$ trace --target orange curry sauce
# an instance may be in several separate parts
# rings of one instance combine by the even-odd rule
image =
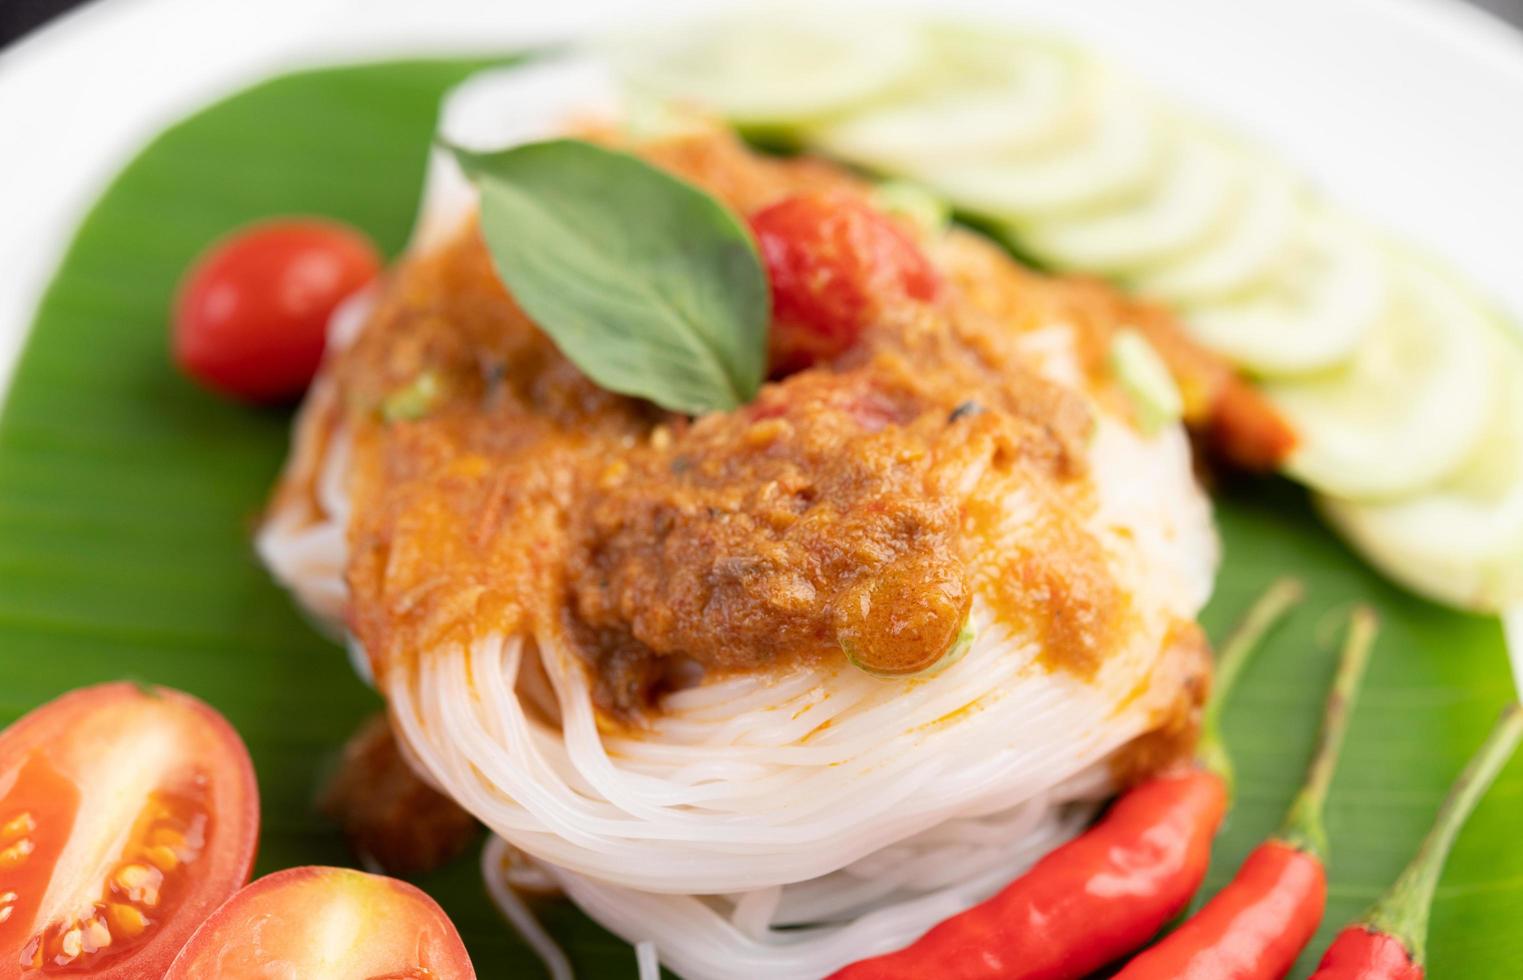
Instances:
[[[1106,569],[1100,545],[1083,527],[1093,499],[1082,451],[1094,422],[1083,398],[1036,375],[1015,348],[1022,330],[1063,320],[1073,324],[1092,392],[1124,414],[1128,408],[1104,377],[1110,332],[1124,324],[1144,331],[1178,374],[1192,421],[1209,424],[1229,400],[1239,407],[1225,442],[1240,456],[1259,463],[1283,450],[1283,429],[1225,367],[1184,340],[1162,312],[1129,302],[1099,284],[1039,278],[973,235],[955,232],[931,251],[946,281],[934,303],[883,302],[881,314],[854,348],[835,360],[768,384],[751,406],[690,420],[602,390],[585,378],[526,317],[501,285],[473,225],[446,246],[397,267],[360,338],[328,364],[330,413],[343,419],[354,440],[349,577],[351,626],[380,671],[418,652],[498,633],[565,636],[595,671],[597,703],[613,717],[634,717],[661,691],[714,673],[760,670],[841,655],[844,644],[886,673],[916,667],[925,650],[956,636],[975,592],[1002,620],[1034,628],[1051,666],[1090,676],[1124,630],[1129,602]],[[743,215],[802,189],[859,189],[855,179],[815,161],[760,158],[726,135],[706,133],[639,149],[642,156],[707,188]],[[426,373],[439,395],[420,418],[386,421],[380,407]],[[1001,536],[999,501],[1016,488],[1043,501],[1041,525]]]

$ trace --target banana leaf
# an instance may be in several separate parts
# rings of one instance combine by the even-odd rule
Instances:
[[[257,873],[305,863],[352,864],[340,835],[313,807],[315,793],[343,740],[379,700],[351,672],[342,652],[307,625],[253,559],[249,535],[287,446],[289,415],[236,406],[193,387],[168,364],[166,323],[175,282],[196,254],[218,236],[255,218],[294,213],[324,215],[357,225],[395,255],[410,229],[439,98],[449,87],[494,58],[371,63],[283,75],[231,96],[165,130],[130,161],[88,212],[41,303],[0,420],[0,726],[69,688],[123,676],[190,690],[224,712],[250,746],[259,777],[265,824]],[[1380,580],[1319,526],[1299,491],[1276,481],[1244,481],[1216,488],[1225,553],[1217,594],[1203,619],[1214,637],[1275,577],[1294,573],[1309,585],[1310,599],[1250,668],[1227,714],[1227,736],[1239,767],[1238,802],[1216,850],[1206,893],[1222,884],[1249,849],[1276,825],[1303,773],[1343,616],[1356,600],[1374,604],[1385,625],[1330,801],[1331,887],[1326,923],[1297,975],[1303,975],[1338,924],[1359,912],[1393,878],[1423,833],[1445,789],[1512,691],[1500,623],[1425,604]],[[1475,979],[1516,977],[1523,960],[1523,764],[1511,765],[1466,830],[1444,875],[1433,920],[1431,975]],[[483,977],[540,975],[537,961],[491,908],[472,854],[417,882],[438,898],[457,924]],[[584,978],[632,976],[633,952],[564,902],[549,901],[540,910]]]

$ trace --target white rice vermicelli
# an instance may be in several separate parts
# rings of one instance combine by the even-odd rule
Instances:
[[[1081,827],[1094,809],[1084,801],[1061,807],[1059,799],[1093,800],[1109,782],[1098,768],[1080,776],[1048,796],[981,820],[956,820],[892,846],[829,875],[799,883],[725,895],[650,895],[546,865],[547,871],[574,901],[602,924],[632,942],[650,941],[666,964],[684,977],[821,977],[860,957],[901,947],[938,922],[987,897]],[[499,852],[506,844],[495,838],[490,847]]]

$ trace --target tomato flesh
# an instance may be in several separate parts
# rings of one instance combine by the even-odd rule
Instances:
[[[165,974],[165,980],[251,980],[275,975],[357,980],[474,980],[475,974],[457,931],[441,908],[421,890],[399,880],[342,868],[304,867],[278,872],[252,883],[223,905],[198,929]]]
[[[256,224],[219,243],[197,260],[180,288],[174,313],[173,348],[176,361],[187,374],[207,387],[254,403],[276,403],[299,397],[315,375],[325,347],[328,322],[339,303],[377,277],[382,262],[374,247],[360,233],[336,223],[307,219],[286,219]]]
[[[76,815],[80,797],[77,787],[50,763],[45,754],[35,751],[28,756],[14,777],[15,781],[0,801],[0,950],[22,949],[22,958],[27,956],[25,948],[34,941],[29,932],[41,905],[47,877],[67,843]]]
[[[789,373],[841,355],[852,347],[869,324],[888,305],[906,300],[928,303],[939,290],[939,275],[915,242],[899,225],[858,197],[838,192],[811,192],[788,197],[756,212],[749,220],[770,280],[774,316],[769,345],[773,376]]]
[[[257,836],[257,793],[247,752],[227,722],[200,701],[174,691],[110,684],[76,691],[29,714],[0,734],[0,980],[57,975],[120,978],[157,976],[203,918],[247,881]]]

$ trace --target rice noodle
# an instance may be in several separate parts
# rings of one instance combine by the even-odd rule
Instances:
[[[684,977],[758,976],[809,977],[825,975],[858,958],[902,946],[938,922],[988,896],[1086,823],[1109,781],[1098,767],[1078,776],[1048,796],[981,820],[952,820],[824,877],[785,886],[717,896],[653,896],[546,865],[545,869],[580,906],[607,927],[634,943],[652,942],[668,965]],[[502,848],[496,839],[488,848]]]
[[[509,861],[507,855],[510,846],[500,838],[492,837],[483,848],[481,863],[483,878],[490,896],[498,908],[540,958],[552,980],[572,980],[574,974],[564,953],[539,923],[526,903],[517,893],[511,878],[513,862]]]
[[[255,540],[256,550],[275,578],[292,591],[323,632],[340,637],[342,616],[348,598],[343,576],[347,560],[347,531],[349,508],[348,480],[351,442],[340,421],[334,380],[321,373],[314,383],[293,426],[292,451],[281,477],[281,492]],[[375,305],[375,291],[367,288],[350,297],[335,310],[327,329],[327,349],[330,356],[349,347],[358,336]]]
[[[661,970],[656,946],[652,941],[642,940],[635,944],[639,980],[660,980]]]

